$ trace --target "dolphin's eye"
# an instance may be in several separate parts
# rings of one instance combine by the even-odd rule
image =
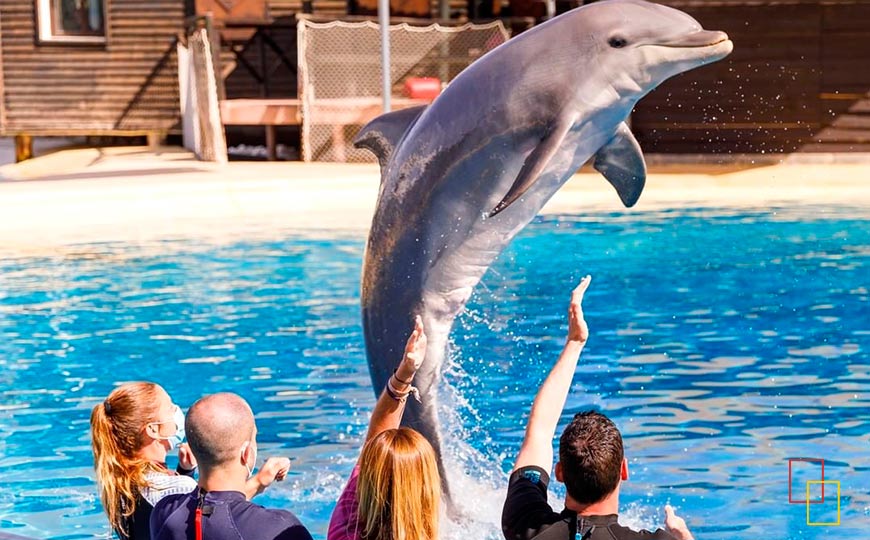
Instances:
[[[608,44],[614,48],[621,48],[625,46],[627,42],[624,38],[616,36],[609,38]]]

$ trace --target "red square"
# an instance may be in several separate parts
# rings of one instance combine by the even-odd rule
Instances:
[[[821,501],[794,500],[792,497],[792,462],[796,461],[805,462],[821,463],[821,481],[824,482],[824,459],[816,458],[788,458],[788,464],[789,474],[788,478],[789,494],[789,503],[796,504],[820,504],[824,503],[824,483],[821,484]]]

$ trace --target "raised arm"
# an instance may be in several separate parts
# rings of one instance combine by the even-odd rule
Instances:
[[[666,518],[665,522],[667,531],[678,540],[695,540],[688,528],[684,519],[676,515],[674,509],[670,505],[666,505],[665,510]]]
[[[250,477],[246,482],[244,492],[248,500],[261,493],[275,481],[283,481],[290,469],[290,462],[289,458],[283,457],[269,457],[256,474]]]
[[[403,357],[394,374],[390,377],[388,385],[382,392],[373,412],[366,438],[366,442],[382,432],[399,427],[405,407],[406,400],[412,389],[412,382],[415,375],[424,360],[427,342],[421,317],[417,316],[415,320],[415,327],[407,342]]]
[[[532,464],[550,472],[553,462],[553,440],[558,422],[565,404],[580,354],[588,338],[588,329],[583,316],[582,307],[583,296],[592,278],[587,275],[572,292],[568,315],[569,326],[567,340],[558,360],[539,390],[532,406],[523,443],[520,450],[513,471]]]

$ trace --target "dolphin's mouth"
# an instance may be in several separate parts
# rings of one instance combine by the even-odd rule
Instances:
[[[662,42],[654,43],[658,46],[677,48],[701,48],[714,46],[730,40],[726,32],[701,30],[699,31],[684,35]]]

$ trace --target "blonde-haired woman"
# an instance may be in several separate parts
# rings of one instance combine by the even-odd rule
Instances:
[[[195,459],[187,446],[180,443],[184,438],[184,415],[161,386],[149,382],[134,382],[124,384],[113,390],[105,400],[93,408],[90,420],[95,469],[102,503],[112,528],[122,540],[148,540],[150,536],[149,520],[151,511],[160,499],[168,495],[192,492],[197,485],[192,476],[196,466]],[[179,465],[176,472],[169,471],[165,464],[167,453],[177,447],[179,455]]]
[[[381,395],[374,409],[366,439],[359,459],[331,517],[326,540],[437,540],[440,513],[441,483],[434,450],[427,440],[414,430],[399,427],[407,398],[416,390],[411,385],[414,375],[424,359],[427,340],[421,319],[417,317],[414,330],[407,342],[403,358]]]

